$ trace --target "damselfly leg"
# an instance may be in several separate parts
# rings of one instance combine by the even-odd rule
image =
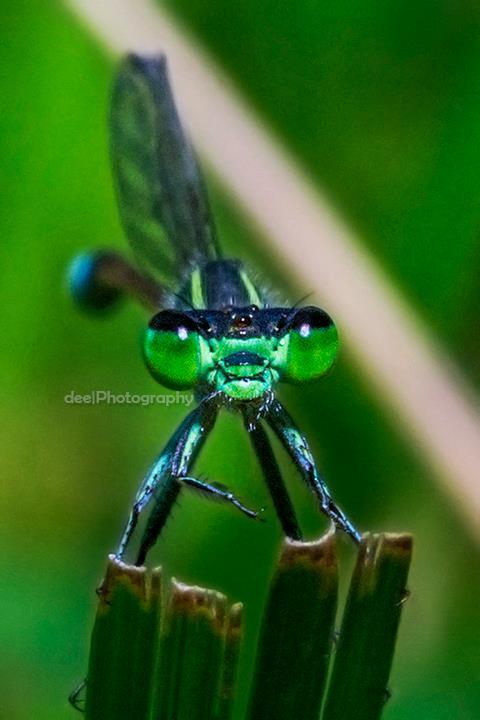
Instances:
[[[256,422],[253,426],[245,416],[245,423],[254,451],[262,469],[263,475],[284,533],[288,537],[299,541],[302,536],[292,503],[288,494],[268,437],[260,422]]]
[[[302,476],[319,501],[321,511],[332,520],[336,527],[344,531],[357,543],[361,541],[361,536],[340,508],[335,503],[326,484],[319,474],[316,464],[305,437],[298,429],[290,416],[279,401],[275,398],[270,407],[266,419],[270,426],[276,434]]]
[[[138,493],[118,549],[116,555],[117,559],[122,559],[138,521],[140,513],[150,501],[154,503],[143,534],[137,558],[136,565],[142,565],[148,551],[157,540],[171,512],[173,506],[183,486],[191,488],[204,494],[231,504],[250,517],[257,518],[259,513],[246,507],[228,490],[193,477],[189,473],[197,456],[214,425],[218,412],[214,398],[201,403],[184,420],[146,476]]]

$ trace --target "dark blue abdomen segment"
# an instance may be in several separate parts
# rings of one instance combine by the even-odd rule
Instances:
[[[117,304],[122,295],[121,290],[112,286],[107,286],[100,281],[100,274],[103,266],[109,263],[113,254],[105,250],[88,253],[84,253],[75,257],[70,266],[68,273],[68,282],[71,294],[78,305],[87,310],[100,311]]]

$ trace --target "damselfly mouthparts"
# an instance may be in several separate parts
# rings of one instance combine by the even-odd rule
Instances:
[[[198,405],[182,422],[148,472],[138,492],[117,552],[118,559],[123,557],[142,510],[152,505],[136,561],[140,565],[159,535],[182,487],[188,486],[233,505],[254,519],[259,514],[247,508],[226,487],[204,481],[192,475],[193,465],[223,406],[241,413],[285,534],[300,540],[300,529],[265,429],[265,423],[275,433],[320,504],[320,509],[340,528],[358,542],[361,536],[333,500],[318,470],[306,440],[274,394],[277,383],[301,383],[316,380],[330,370],[339,348],[336,327],[327,313],[316,307],[280,307],[273,305],[251,277],[241,261],[222,257],[195,154],[186,138],[175,107],[164,58],[130,55],[122,62],[114,86],[111,111],[111,154],[120,215],[127,237],[144,270],[137,269],[116,253],[103,251],[80,256],[71,264],[70,281],[73,296],[82,306],[100,310],[114,304],[124,293],[134,297],[155,312],[144,336],[144,355],[147,367],[158,382],[172,389],[194,389]]]

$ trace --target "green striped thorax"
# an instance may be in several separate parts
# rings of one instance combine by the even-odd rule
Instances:
[[[202,269],[195,270],[181,293],[191,307],[162,310],[153,317],[146,331],[144,342],[144,354],[147,366],[156,380],[167,387],[175,389],[187,389],[205,385],[209,391],[219,391],[234,401],[248,401],[260,398],[271,391],[277,382],[300,383],[314,380],[322,376],[331,368],[338,351],[338,336],[334,323],[326,312],[313,306],[297,308],[265,307],[259,292],[238,261],[220,260],[210,262]]]

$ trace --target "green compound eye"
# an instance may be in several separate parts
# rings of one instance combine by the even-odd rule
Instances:
[[[278,368],[282,381],[292,383],[300,383],[314,380],[325,374],[332,366],[337,355],[339,342],[336,327],[328,314],[319,308],[313,307],[306,307],[298,310],[293,318],[288,324],[284,337],[280,341],[281,354]]]
[[[149,324],[145,335],[143,348],[145,360],[148,368],[155,379],[164,386],[174,389],[186,389],[195,386],[199,381],[202,369],[201,360],[201,345],[202,339],[198,332],[198,327],[194,320],[184,313],[172,310],[164,310],[155,315]]]

